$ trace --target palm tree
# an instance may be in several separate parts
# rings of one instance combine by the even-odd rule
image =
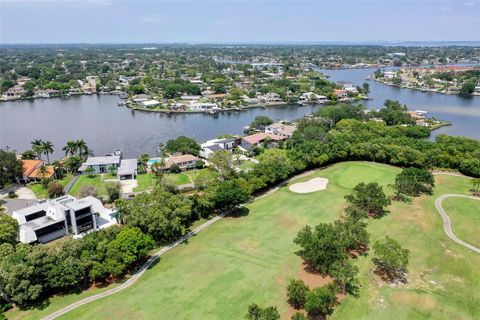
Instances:
[[[78,151],[77,143],[75,141],[69,140],[71,141],[67,141],[66,145],[61,149],[65,152],[65,157],[69,156],[68,155],[68,154],[73,155],[77,153]]]
[[[45,177],[48,172],[48,168],[44,165],[43,165],[38,168],[38,172],[42,177],[42,184],[44,187],[45,188],[47,184],[46,185],[46,181]]]
[[[53,147],[55,146],[49,141],[44,141],[43,143],[42,141],[41,148],[42,152],[47,156],[47,162],[49,165],[49,154],[53,153],[54,151]]]
[[[82,138],[81,140],[79,140],[75,141],[76,147],[77,147],[77,151],[80,157],[85,157],[89,155],[90,151],[86,143]]]
[[[63,177],[64,169],[63,165],[60,161],[56,160],[52,163],[53,165],[55,170],[55,174],[57,179],[62,179]]]
[[[148,154],[144,153],[145,154],[141,154],[138,160],[139,163],[140,161],[141,166],[143,166],[146,172],[146,170],[148,161],[150,157]]]
[[[43,141],[41,139],[37,139],[32,141],[31,140],[32,149],[36,154],[38,159],[41,159],[41,155],[43,151],[42,148]]]

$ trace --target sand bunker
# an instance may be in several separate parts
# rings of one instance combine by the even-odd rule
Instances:
[[[329,181],[328,179],[324,178],[314,178],[310,180],[309,181],[297,183],[290,186],[289,188],[292,192],[299,193],[309,193],[322,190],[325,190]]]

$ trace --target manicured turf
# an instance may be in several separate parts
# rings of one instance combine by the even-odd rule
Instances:
[[[186,173],[179,173],[175,174],[166,174],[165,177],[173,177],[174,180],[176,185],[183,185],[191,183],[190,178]]]
[[[480,247],[480,200],[475,200],[460,198],[448,198],[443,201],[442,205],[449,216],[452,224],[452,228],[455,234],[462,240],[475,246]]]
[[[28,188],[34,192],[38,199],[39,198],[48,198],[48,191],[46,188],[45,189],[41,183],[33,183],[35,184],[31,184],[27,185]],[[71,174],[66,174],[62,179],[58,180],[56,180],[59,184],[65,187],[68,183],[73,177],[73,175]]]
[[[154,186],[156,179],[154,174],[152,173],[146,173],[144,174],[139,174],[136,179],[137,181],[137,185],[138,186],[133,189],[134,192],[138,192],[145,191],[150,189]]]
[[[60,319],[102,319],[106,318],[155,319],[242,319],[250,303],[255,302],[263,306],[276,305],[286,320],[288,312],[285,289],[289,278],[298,277],[301,269],[301,259],[294,254],[298,247],[291,241],[302,225],[333,221],[340,216],[345,205],[343,197],[359,182],[378,182],[385,187],[392,182],[400,169],[377,164],[348,162],[332,166],[295,182],[318,176],[328,178],[330,182],[326,190],[308,194],[296,194],[283,187],[275,193],[248,205],[249,215],[223,219],[181,246],[169,252],[136,283],[131,287],[114,295],[78,308]],[[469,185],[465,178],[439,176],[435,195],[416,199],[410,204],[394,202],[387,217],[368,221],[372,242],[388,234],[411,251],[409,283],[400,287],[391,287],[383,283],[372,273],[373,267],[369,257],[356,259],[361,270],[360,280],[362,285],[359,298],[347,297],[332,315],[331,319],[479,319],[480,256],[452,242],[443,232],[441,220],[434,208],[433,201],[440,193],[468,193]],[[50,312],[56,310],[62,303],[56,302],[54,307],[46,307]]]
[[[80,175],[73,185],[69,192],[69,194],[74,196],[78,196],[82,188],[87,185],[92,185],[96,187],[99,195],[106,195],[106,185],[108,182],[104,180],[116,179],[117,178],[109,173],[101,175],[102,174],[96,174],[91,176],[87,175]]]

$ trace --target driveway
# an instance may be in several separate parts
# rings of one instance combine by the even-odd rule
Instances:
[[[37,203],[37,200],[19,199],[3,199],[7,202],[2,206],[6,208],[6,213],[10,215],[15,211],[26,207],[31,206]]]
[[[3,199],[7,199],[8,197],[8,192],[13,191],[15,191],[16,194],[18,199],[35,200],[37,200],[37,198],[33,191],[22,185],[14,185],[13,187],[0,191],[0,198]]]

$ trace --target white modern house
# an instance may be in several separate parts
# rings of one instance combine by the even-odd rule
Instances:
[[[114,216],[117,212],[105,208],[97,198],[90,196],[79,199],[67,195],[54,199],[42,201],[35,205],[18,210],[12,212],[12,216],[19,223],[19,240],[23,243],[46,243],[54,240],[69,234],[76,236],[80,236],[89,231],[94,230],[115,224]]]
[[[104,156],[96,157],[88,157],[86,161],[79,169],[80,172],[85,173],[88,168],[92,168],[93,169],[92,173],[94,174],[109,173],[111,167],[115,168],[117,173],[117,177],[122,180],[127,179],[135,179],[137,175],[137,159],[122,159],[122,155],[121,151],[115,151],[113,154]]]
[[[235,147],[241,144],[241,138],[235,137],[234,138],[220,139],[213,139],[201,144],[201,149],[199,155],[203,158],[208,159],[216,152],[220,150],[226,150],[232,152]]]
[[[120,167],[121,153],[117,155],[113,155],[94,157],[88,157],[85,163],[78,169],[83,173],[89,168],[93,169],[93,173],[97,174],[104,173],[109,173],[109,168],[113,166],[117,169]]]

